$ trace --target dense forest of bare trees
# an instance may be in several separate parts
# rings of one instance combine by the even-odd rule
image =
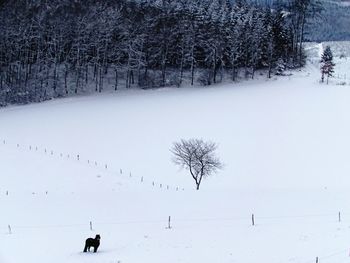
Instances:
[[[269,77],[282,65],[300,66],[303,60],[302,51],[303,32],[309,7],[304,5],[297,7],[297,3],[312,2],[296,0],[288,5],[281,5],[273,8],[252,5],[243,0],[237,0],[234,4],[227,0],[119,0],[102,1],[82,0],[26,0],[8,1],[0,1],[0,102],[0,106],[17,103],[35,102],[93,90],[100,92],[107,87],[115,89],[135,87],[148,88],[168,86],[179,86],[183,83],[208,85],[219,82],[228,75],[234,82],[240,69],[247,78],[253,78],[257,69],[266,68]]]

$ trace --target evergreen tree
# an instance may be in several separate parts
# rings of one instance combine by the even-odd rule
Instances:
[[[330,47],[328,46],[327,45],[322,55],[320,63],[321,63],[321,68],[320,66],[322,76],[321,77],[322,84],[324,81],[325,74],[327,77],[327,85],[328,83],[329,77],[333,76],[335,63],[333,61],[333,55]]]

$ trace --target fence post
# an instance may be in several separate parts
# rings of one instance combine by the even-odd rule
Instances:
[[[256,225],[255,224],[255,218],[253,213],[252,215],[252,226]]]
[[[317,256],[316,258],[316,263],[320,262],[319,261],[319,258]]]
[[[10,225],[8,225],[9,234],[12,234],[12,230]]]
[[[341,222],[341,212],[339,212],[338,215],[338,221]]]
[[[141,182],[145,181],[144,180],[143,175],[141,178]]]
[[[93,231],[92,221],[90,221],[90,230]]]
[[[77,156],[77,159],[79,162],[80,158],[79,153]]]
[[[168,229],[171,229],[171,216],[169,216],[168,219]]]

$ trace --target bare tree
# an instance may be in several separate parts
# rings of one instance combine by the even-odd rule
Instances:
[[[217,144],[212,142],[206,142],[201,139],[193,139],[185,140],[183,139],[179,142],[175,142],[173,146],[170,151],[174,154],[173,162],[183,168],[187,169],[190,173],[196,184],[196,188],[198,191],[203,178],[210,176],[214,172],[222,168],[223,166],[219,158],[214,154],[217,148]]]

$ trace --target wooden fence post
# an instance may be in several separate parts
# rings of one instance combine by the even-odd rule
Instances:
[[[253,213],[252,215],[252,226],[256,225],[255,224],[255,218]]]
[[[168,219],[168,229],[171,229],[171,216],[169,216]]]

